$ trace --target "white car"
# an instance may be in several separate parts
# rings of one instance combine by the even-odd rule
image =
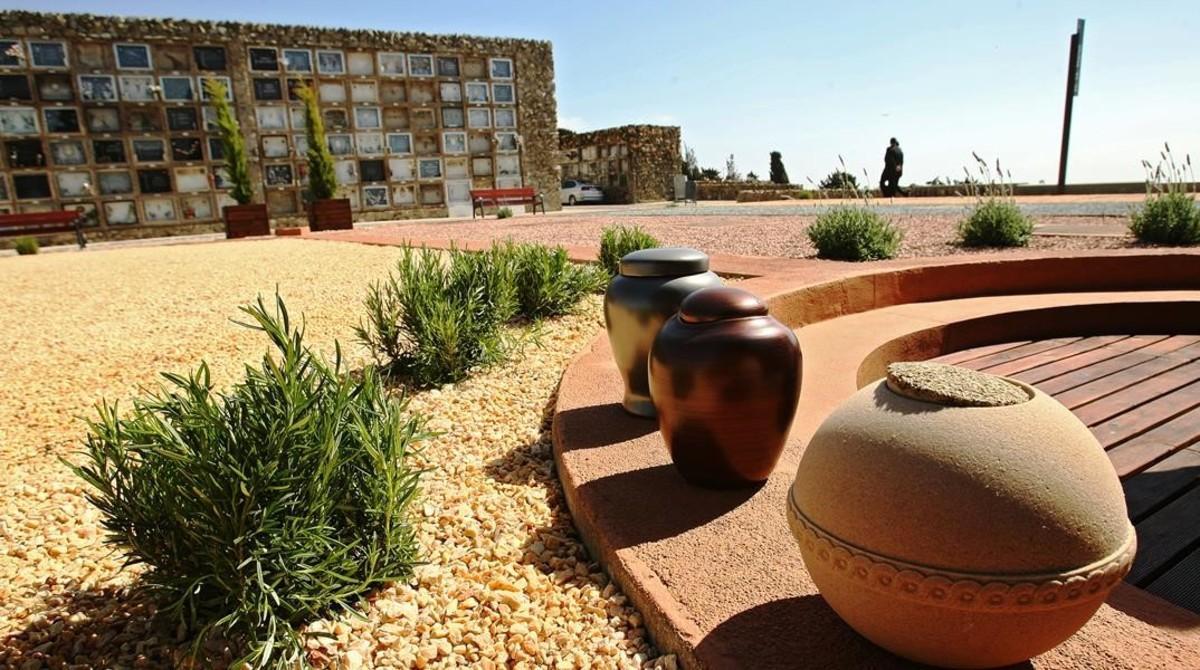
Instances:
[[[569,205],[575,205],[579,203],[594,202],[603,202],[604,198],[604,194],[600,187],[586,182],[568,179],[562,181],[560,195],[562,203]]]

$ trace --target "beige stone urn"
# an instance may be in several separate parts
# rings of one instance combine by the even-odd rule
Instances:
[[[825,600],[855,630],[882,647],[911,660],[945,667],[986,668],[1018,663],[1057,646],[1087,622],[1130,568],[1137,543],[1117,476],[1101,447],[1085,426],[1057,401],[1021,382],[942,364],[900,363],[889,366],[887,378],[862,388],[824,420],[804,451],[787,504],[788,519],[809,572]]]

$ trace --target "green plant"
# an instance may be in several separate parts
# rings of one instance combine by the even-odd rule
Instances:
[[[216,78],[209,78],[204,81],[205,91],[216,114],[216,120],[229,180],[232,185],[229,195],[240,205],[250,204],[253,194],[244,137],[228,99],[228,90],[224,83]]]
[[[1146,187],[1147,193],[1145,203],[1131,214],[1130,230],[1141,242],[1177,246],[1187,246],[1200,244],[1200,210],[1197,206],[1195,178],[1191,163],[1190,155],[1185,155],[1184,164],[1178,164],[1172,155],[1169,144],[1164,144],[1164,151],[1160,153],[1161,161],[1154,167],[1146,160],[1141,161],[1147,173]]]
[[[1033,231],[1033,222],[1015,203],[997,198],[989,198],[976,205],[968,217],[958,224],[958,233],[961,243],[966,246],[1005,247],[1026,246]]]
[[[540,245],[513,245],[511,251],[515,266],[515,277],[520,316],[530,319],[558,316],[572,312],[585,296],[602,290],[608,282],[608,276],[599,266],[576,264],[571,262],[565,249],[561,247],[550,248]]]
[[[611,226],[605,228],[602,233],[599,260],[600,264],[607,272],[610,277],[618,275],[620,259],[628,253],[642,249],[658,247],[661,242],[638,226]]]
[[[395,273],[370,288],[366,299],[367,319],[355,329],[358,339],[370,349],[387,372],[402,378],[414,386],[426,387],[461,381],[474,369],[503,360],[512,348],[513,338],[502,327],[517,314],[518,303],[514,278],[515,264],[506,248],[497,246],[487,252],[473,253],[454,249],[445,253],[430,249],[405,247]]]
[[[837,206],[817,216],[815,223],[807,229],[809,238],[817,249],[819,258],[852,261],[880,260],[894,257],[902,238],[902,232],[869,207],[861,206]]]
[[[507,219],[513,217],[513,212],[511,208],[507,207],[501,207],[497,212],[497,219]]]
[[[958,224],[958,234],[960,243],[967,246],[1005,247],[1026,246],[1034,228],[1033,220],[1022,212],[1015,200],[1011,173],[1005,173],[997,159],[994,174],[986,161],[973,152],[977,166],[978,178],[964,167],[966,179],[961,185],[965,187],[965,195],[975,198],[976,202],[967,218]]]
[[[14,242],[14,248],[18,255],[35,255],[39,253],[39,244],[36,238],[27,236],[17,238]]]
[[[333,159],[328,146],[324,127],[316,92],[305,84],[296,88],[296,95],[303,101],[306,130],[308,175],[309,179],[308,198],[313,201],[333,198],[337,192],[337,180],[333,165]]]
[[[206,363],[189,375],[164,374],[164,385],[133,403],[131,412],[119,412],[115,404],[100,403],[98,418],[90,421],[82,463],[70,467],[91,486],[86,498],[101,511],[109,542],[125,550],[128,563],[148,566],[140,586],[165,599],[164,613],[178,618],[195,633],[193,653],[212,637],[231,643],[252,667],[293,668],[303,662],[306,639],[296,628],[334,609],[347,608],[372,587],[409,576],[418,556],[407,508],[415,497],[420,473],[406,466],[406,455],[424,435],[422,419],[407,414],[403,402],[391,401],[374,367],[355,377],[343,373],[339,347],[331,364],[304,345],[304,326],[292,329],[284,302],[277,297],[274,314],[262,302],[241,309],[252,321],[244,325],[266,334],[274,349],[257,367],[246,366],[244,379],[222,394],[214,390]]]
[[[846,190],[859,191],[859,185],[855,175],[847,171],[843,169],[832,172],[819,182],[819,188],[829,190]]]
[[[769,182],[777,184],[790,184],[786,170],[782,161],[782,156],[780,151],[770,151],[770,163]]]

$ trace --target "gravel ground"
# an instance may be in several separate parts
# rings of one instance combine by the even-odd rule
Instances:
[[[266,348],[261,336],[231,324],[238,306],[279,287],[294,315],[306,315],[310,342],[328,352],[335,337],[348,346],[351,365],[362,364],[366,354],[351,341],[366,283],[384,274],[399,255],[397,249],[279,240],[119,250],[0,259],[0,336],[6,344],[0,354],[0,622],[0,667],[30,668],[174,667],[182,656],[181,632],[154,623],[154,606],[129,592],[138,570],[121,570],[121,557],[101,542],[99,514],[84,501],[84,488],[58,460],[76,451],[84,431],[80,420],[99,398],[122,399],[154,381],[159,371],[192,369],[201,358],[209,360],[216,383],[229,383]],[[537,347],[528,347],[524,358],[453,387],[413,395],[411,408],[426,413],[444,434],[427,444],[422,455],[429,467],[417,509],[418,536],[428,562],[409,583],[395,584],[373,595],[362,616],[315,622],[311,627],[332,633],[329,642],[310,642],[310,659],[320,667],[674,667],[674,657],[656,657],[637,614],[587,555],[573,528],[551,460],[546,411],[564,366],[601,327],[599,300],[593,298],[581,314],[546,325]]]
[[[717,208],[680,206],[671,215],[643,214],[641,209],[575,213],[547,216],[523,216],[503,222],[493,219],[473,221],[407,223],[373,228],[374,232],[394,231],[399,235],[430,239],[485,240],[510,236],[517,240],[569,245],[598,245],[602,229],[611,225],[639,225],[668,245],[692,246],[708,253],[801,258],[814,257],[816,253],[805,232],[815,219],[813,215],[762,215],[750,209],[724,216],[702,213]],[[898,257],[922,257],[978,253],[953,243],[960,215],[913,215],[888,213],[888,217],[905,233]],[[1048,236],[1034,235],[1027,249],[1079,249],[1124,248],[1133,245],[1132,238],[1093,236]],[[1113,219],[1101,217],[1034,217],[1037,224],[1070,223],[1074,226],[1112,223]],[[981,250],[995,254],[994,249]]]

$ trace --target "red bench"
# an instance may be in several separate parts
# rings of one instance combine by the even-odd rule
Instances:
[[[0,236],[19,236],[66,232],[73,232],[80,249],[86,247],[87,241],[82,227],[87,216],[83,212],[72,210],[45,212],[0,214]]]
[[[543,215],[546,211],[542,194],[538,193],[532,188],[505,188],[501,189],[472,189],[470,192],[473,204],[472,218],[478,210],[480,216],[484,217],[484,208],[489,205],[496,206],[511,204],[528,204],[533,205],[533,212],[537,213],[537,206],[541,206]]]

